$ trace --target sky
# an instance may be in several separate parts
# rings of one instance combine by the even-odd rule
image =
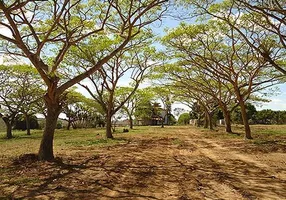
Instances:
[[[265,103],[261,103],[260,105],[256,105],[257,110],[267,109],[278,110],[286,110],[286,84],[285,84],[278,86],[279,90],[275,95],[269,97],[268,99],[272,101]],[[169,17],[165,18],[160,22],[156,22],[153,26],[152,24],[151,27],[155,32],[157,35],[162,36],[165,34],[165,29],[168,28],[173,28],[177,26],[180,22]],[[190,109],[186,106],[180,103],[176,103],[171,107],[176,108],[183,108],[187,110],[189,110]],[[12,36],[11,35],[7,29],[0,26],[0,33],[3,34],[3,33],[8,36]],[[129,84],[127,80],[121,80],[120,84],[123,86],[128,86]],[[4,64],[2,63],[5,62],[5,57],[3,60],[3,55],[0,54],[0,64]],[[84,89],[79,87],[79,89],[78,90],[86,95],[87,95],[87,93]],[[141,88],[150,84],[146,83],[145,83]],[[156,44],[154,45],[160,48],[160,44]]]

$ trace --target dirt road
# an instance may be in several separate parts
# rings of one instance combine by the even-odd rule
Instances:
[[[177,129],[168,129],[166,134],[158,129],[158,134],[141,134],[123,135],[127,143],[103,148],[93,147],[82,149],[73,149],[67,154],[59,155],[65,158],[64,162],[68,164],[33,163],[28,166],[19,166],[18,172],[26,175],[28,180],[32,177],[40,177],[40,180],[27,184],[9,185],[7,181],[3,181],[0,186],[0,192],[11,193],[11,198],[38,199],[126,199],[134,200],[147,199],[173,200],[206,199],[286,199],[286,156],[284,152],[277,151],[273,152],[250,152],[251,145],[241,140],[231,139],[218,139],[214,137],[205,137],[204,133],[195,129],[191,131],[187,128]],[[43,167],[48,170],[43,171]]]

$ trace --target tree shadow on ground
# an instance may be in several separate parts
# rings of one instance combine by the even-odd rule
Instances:
[[[163,199],[178,199],[182,200],[189,199],[228,199],[238,197],[245,199],[272,199],[276,197],[286,198],[286,182],[275,176],[260,166],[258,166],[251,162],[246,162],[238,159],[230,158],[224,162],[214,160],[202,153],[191,142],[181,145],[173,142],[179,138],[171,137],[151,139],[136,139],[128,142],[127,144],[101,148],[95,156],[93,152],[87,152],[82,157],[72,155],[56,162],[38,162],[34,161],[23,163],[15,163],[11,165],[11,171],[3,173],[0,187],[0,191],[8,197],[12,199],[34,199],[38,198],[65,199]],[[19,176],[26,177],[25,182],[18,181]],[[38,177],[38,180],[32,181],[31,177]],[[205,148],[211,148],[211,146],[205,146]]]

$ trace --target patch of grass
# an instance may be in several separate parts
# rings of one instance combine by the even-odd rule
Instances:
[[[9,182],[12,184],[17,185],[25,184],[25,185],[38,183],[42,181],[37,177],[21,177],[23,176],[19,177],[12,180],[14,181]]]
[[[0,168],[0,175],[2,173],[6,173],[12,171],[12,169],[10,168]]]
[[[182,145],[183,141],[179,140],[181,139],[175,138],[177,139],[173,139],[172,144],[177,145]]]
[[[244,134],[243,125],[232,125],[232,131],[238,134],[228,134],[224,132],[224,127],[220,126],[216,127],[217,131],[211,131],[193,126],[165,126],[165,128],[161,128],[160,126],[135,126],[134,129],[129,129],[128,133],[115,132],[113,141],[105,138],[105,130],[104,128],[65,130],[64,129],[56,130],[54,144],[54,151],[63,153],[73,146],[77,147],[80,150],[85,147],[95,146],[106,146],[127,143],[128,140],[132,140],[135,138],[145,137],[145,135],[151,135],[151,138],[154,139],[170,137],[177,138],[176,135],[180,133],[186,133],[194,131],[203,135],[207,138],[214,138],[226,140],[243,140]],[[0,132],[0,143],[1,149],[0,162],[8,159],[9,160],[17,157],[22,154],[37,153],[39,148],[42,136],[43,130],[32,130],[31,135],[27,136],[25,131],[13,131],[14,138],[9,140],[4,138],[5,136],[5,132]],[[265,144],[269,141],[278,141],[275,143],[285,145],[286,137],[286,125],[253,125],[251,127],[254,140],[250,141],[258,145],[261,144]],[[182,144],[182,140],[174,140],[172,144],[180,145]]]
[[[266,129],[268,130],[258,130],[254,133],[259,135],[262,134],[266,136],[275,136],[273,137],[282,136],[286,136],[286,131],[284,130],[270,129]]]
[[[16,140],[26,139],[27,138],[32,139],[36,139],[41,138],[42,134],[42,130],[31,130],[31,135],[27,135],[26,132],[27,131],[14,130],[12,131],[13,137],[12,139],[7,139],[6,136],[6,132],[0,132],[0,143],[6,142],[10,142]]]
[[[286,141],[274,140],[263,140],[257,139],[253,141],[253,144],[258,145],[275,145],[277,144],[282,145],[286,145]]]
[[[103,139],[91,140],[74,141],[67,141],[64,143],[69,145],[81,147],[87,146],[91,146],[96,145],[101,146],[105,146],[117,144],[124,143],[127,141],[123,139],[105,139],[101,138]]]

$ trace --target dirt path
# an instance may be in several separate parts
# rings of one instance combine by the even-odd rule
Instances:
[[[228,140],[222,140],[211,138],[207,138],[198,130],[190,130],[185,128],[166,134],[158,131],[158,134],[137,134],[123,136],[128,143],[125,144],[102,148],[92,147],[85,149],[72,149],[71,153],[62,155],[66,164],[34,163],[28,166],[17,166],[17,171],[12,174],[6,173],[5,180],[0,181],[0,193],[10,194],[11,198],[38,199],[126,199],[134,200],[153,199],[167,200],[212,199],[286,199],[286,158],[284,153],[265,153],[247,154],[239,150],[238,145],[230,144]],[[14,174],[15,178],[21,174],[26,176],[27,184],[17,183],[11,183]],[[40,181],[31,181],[33,177],[40,177]]]
[[[286,155],[281,153],[273,153],[270,155],[258,155],[246,154],[237,150],[233,150],[228,145],[228,149],[218,143],[222,142],[215,139],[206,139],[196,132],[191,133],[198,139],[185,139],[186,142],[194,144],[198,150],[197,154],[210,160],[221,175],[223,179],[218,181],[214,179],[213,180],[209,180],[208,185],[213,186],[206,190],[206,193],[211,196],[215,194],[222,199],[286,199],[286,174],[285,167]],[[212,170],[209,174],[213,174],[216,170]],[[219,189],[218,194],[215,188]],[[268,157],[268,159],[264,158]]]

